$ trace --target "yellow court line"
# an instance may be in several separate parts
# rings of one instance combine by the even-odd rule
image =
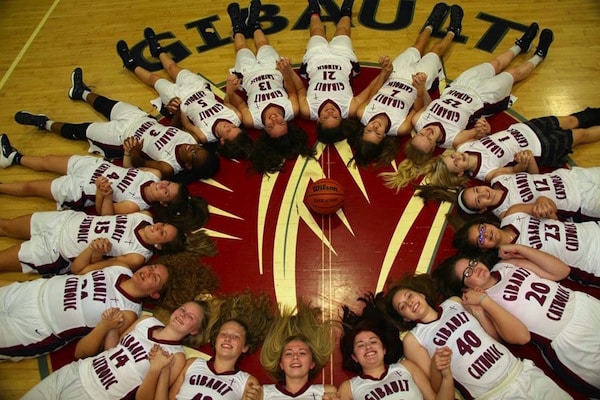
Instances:
[[[51,7],[50,7],[25,44],[21,49],[21,50],[10,66],[0,82],[0,90],[1,90],[24,55],[29,48],[34,39],[36,38],[39,32],[46,22],[60,1],[61,0],[55,0]]]

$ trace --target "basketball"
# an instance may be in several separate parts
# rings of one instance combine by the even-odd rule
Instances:
[[[316,213],[326,215],[334,213],[342,207],[344,200],[344,190],[341,184],[336,180],[328,178],[322,178],[309,185],[306,196],[306,200],[310,208]]]

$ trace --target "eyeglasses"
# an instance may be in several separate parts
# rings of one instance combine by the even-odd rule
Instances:
[[[474,269],[477,265],[478,264],[478,260],[472,259],[474,260],[469,260],[468,265],[464,271],[463,272],[462,277],[461,284],[464,288],[465,284],[465,279],[473,275]]]
[[[482,246],[485,239],[484,235],[486,230],[485,226],[482,222],[479,226],[479,233],[477,241],[477,246],[478,248]]]

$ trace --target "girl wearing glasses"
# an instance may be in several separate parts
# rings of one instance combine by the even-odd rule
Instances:
[[[407,276],[388,290],[385,296],[385,311],[396,323],[401,330],[409,331],[403,339],[405,357],[418,365],[430,379],[435,389],[441,378],[440,373],[431,368],[432,358],[437,350],[447,346],[452,351],[451,368],[455,381],[464,395],[479,399],[564,399],[572,398],[530,361],[518,359],[502,344],[497,340],[501,338],[512,343],[527,343],[530,339],[530,334],[525,325],[487,296],[472,305],[464,305],[460,297],[453,296],[439,303],[439,295],[436,282],[427,274]]]
[[[568,265],[579,269],[600,278],[600,265],[596,249],[600,248],[600,225],[596,221],[582,222],[564,222],[546,218],[537,218],[525,212],[520,212],[523,208],[530,205],[518,205],[511,208],[498,226],[493,223],[477,221],[468,222],[462,227],[456,231],[453,241],[453,246],[469,255],[479,254],[480,249],[497,249],[506,244],[519,244],[538,249],[556,256]]]
[[[448,295],[462,295],[464,305],[476,305],[487,301],[488,297],[512,314],[525,324],[532,334],[532,338],[542,351],[544,358],[568,384],[590,396],[597,397],[600,392],[600,335],[600,300],[580,291],[574,291],[556,282],[567,277],[570,271],[568,266],[556,257],[538,250],[522,245],[502,245],[499,252],[502,259],[495,266],[492,262],[471,260],[461,255],[451,257],[443,262],[433,273],[434,278],[439,279],[441,291]]]

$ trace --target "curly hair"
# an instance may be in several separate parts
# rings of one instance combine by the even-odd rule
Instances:
[[[217,336],[222,325],[227,322],[234,321],[243,327],[246,332],[246,343],[249,347],[248,354],[256,350],[263,341],[277,313],[277,305],[268,294],[264,293],[255,294],[248,290],[238,293],[227,293],[211,299],[212,318],[208,325],[210,341],[214,346]]]
[[[385,313],[400,331],[408,331],[416,326],[416,321],[406,321],[397,311],[393,303],[394,296],[401,290],[411,290],[423,294],[429,306],[435,309],[440,302],[441,298],[436,281],[428,274],[407,274],[397,282],[390,285],[384,296]]]
[[[309,346],[315,367],[309,372],[309,382],[323,368],[333,350],[332,325],[330,321],[322,321],[320,309],[299,300],[297,307],[281,306],[279,312],[266,336],[261,350],[260,359],[261,364],[267,373],[278,382],[285,382],[285,374],[279,365],[285,345],[295,340],[300,340]],[[297,309],[297,314],[293,314]]]
[[[262,174],[268,174],[283,170],[285,160],[292,159],[298,156],[311,157],[315,156],[315,149],[308,146],[308,137],[305,131],[296,125],[292,124],[288,124],[288,133],[278,138],[271,138],[267,133],[263,131],[256,142],[254,150],[250,158],[252,168],[256,171]]]
[[[208,202],[203,197],[190,196],[186,185],[181,185],[180,192],[185,192],[189,194],[182,200],[175,204],[170,203],[164,206],[158,206],[154,208],[156,219],[162,221],[173,224],[183,231],[188,231],[201,228],[205,226],[209,219],[210,215],[208,208]]]
[[[399,329],[389,320],[384,312],[385,308],[383,294],[379,293],[376,295],[372,293],[368,293],[357,300],[365,305],[360,314],[350,310],[349,306],[343,306],[342,309],[343,314],[341,320],[343,330],[343,334],[340,340],[340,348],[342,355],[342,366],[344,370],[357,374],[363,373],[361,365],[351,356],[354,354],[354,340],[359,333],[367,331],[371,332],[378,336],[382,343],[383,347],[386,351],[384,358],[384,363],[388,365],[395,362],[404,355],[402,343],[399,337]]]
[[[203,263],[196,253],[189,252],[182,252],[180,253],[158,257],[157,263],[165,265],[169,272],[169,279],[164,291],[161,295],[158,301],[158,306],[166,311],[171,312],[184,303],[193,299],[199,294],[213,293],[220,288],[220,280],[214,270]]]

